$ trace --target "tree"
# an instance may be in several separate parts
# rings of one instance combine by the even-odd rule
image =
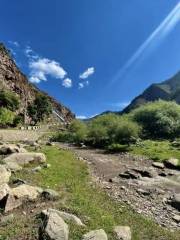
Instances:
[[[47,96],[43,94],[38,94],[35,99],[33,103],[32,104],[28,106],[28,114],[32,119],[34,122],[35,123],[43,121],[45,117],[49,116],[51,114],[52,110],[52,106]]]
[[[68,129],[71,134],[72,138],[73,141],[77,143],[80,143],[85,141],[87,137],[87,128],[86,124],[81,121],[76,119],[77,120],[73,120],[69,127],[69,129]]]
[[[8,109],[12,111],[14,111],[18,109],[19,108],[19,104],[20,102],[18,97],[13,93],[9,91],[1,90],[0,93],[0,107],[3,107]]]

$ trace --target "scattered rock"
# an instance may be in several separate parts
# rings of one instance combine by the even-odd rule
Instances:
[[[49,211],[49,208],[48,210],[44,210],[42,213],[42,220],[43,222],[39,232],[40,236],[40,239],[45,240],[68,240],[69,233],[69,229],[68,226],[60,216],[55,212]]]
[[[179,160],[174,158],[171,158],[165,161],[165,163],[166,167],[174,169],[180,169],[179,162]]]
[[[44,163],[46,160],[46,158],[44,154],[42,153],[38,153],[30,152],[28,153],[14,153],[12,154],[8,157],[3,159],[3,161],[5,164],[14,163],[18,164],[18,165],[22,166],[26,165],[30,163]]]
[[[150,191],[142,189],[137,189],[137,191],[138,193],[143,195],[148,196],[151,194]]]
[[[38,166],[34,168],[30,171],[35,172],[40,172],[42,170],[41,166]]]
[[[5,184],[0,185],[0,209],[1,207],[1,200],[5,198],[9,192],[10,190],[9,186],[5,183]]]
[[[180,215],[174,215],[173,218],[174,221],[178,223],[180,223]]]
[[[117,239],[120,240],[131,240],[131,230],[129,226],[116,226],[114,229],[114,233]]]
[[[107,235],[103,229],[99,229],[101,230],[97,230],[91,231],[83,236],[83,240],[105,240],[109,239],[107,237]]]
[[[41,188],[32,186],[25,184],[23,184],[15,188],[13,188],[11,189],[11,193],[16,199],[29,200],[31,201],[37,199],[40,194],[41,194],[43,190]]]
[[[22,167],[18,164],[15,162],[6,162],[4,165],[6,168],[7,169],[11,171],[11,172],[15,172],[23,170],[22,169]]]
[[[14,218],[14,215],[12,214],[11,214],[1,217],[0,221],[0,225],[3,226],[5,226],[10,223],[13,222]]]
[[[54,190],[50,189],[47,189],[43,190],[43,191],[41,195],[44,199],[52,201],[55,201],[59,199],[59,193]]]
[[[41,166],[44,168],[50,168],[51,166],[51,164],[45,163]]]
[[[19,179],[14,179],[12,182],[13,184],[18,185],[26,184],[26,181],[23,180],[18,178]]]
[[[59,211],[54,209],[49,209],[49,212],[55,213],[59,215],[64,221],[71,221],[75,224],[79,226],[85,226],[82,222],[78,217],[74,215],[63,211]]]
[[[11,175],[11,172],[6,169],[5,166],[1,165],[0,166],[0,185],[5,184],[3,183],[8,183]]]
[[[23,148],[23,147],[15,145],[16,144],[4,144],[0,146],[0,154],[1,154],[5,155],[15,153],[23,153],[27,152],[26,149]]]
[[[165,167],[163,163],[159,162],[154,162],[153,161],[152,166],[160,169],[164,169],[164,167]]]
[[[170,202],[171,205],[175,208],[180,211],[180,194],[174,194],[174,195],[171,201]]]
[[[5,213],[13,210],[14,209],[15,209],[22,205],[22,199],[19,199],[15,198],[15,196],[10,193],[10,194],[7,195],[7,198],[5,202],[4,201],[4,206],[2,205],[1,207],[4,211]]]

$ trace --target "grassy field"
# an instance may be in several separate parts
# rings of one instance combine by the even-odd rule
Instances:
[[[145,140],[147,141],[143,141],[138,145],[134,145],[130,147],[130,152],[134,153],[133,154],[146,156],[151,159],[157,161],[162,161],[166,160],[170,158],[176,158],[180,160],[180,146],[173,146],[173,144],[171,142],[167,141],[159,141]],[[179,164],[180,166],[180,161]]]
[[[107,196],[105,192],[100,189],[91,181],[86,164],[76,159],[74,155],[71,152],[60,150],[56,147],[45,147],[41,150],[47,155],[48,162],[52,166],[47,169],[43,169],[40,173],[32,174],[25,170],[15,176],[29,181],[34,184],[45,188],[49,187],[60,192],[61,200],[56,204],[56,208],[66,210],[72,212],[82,219],[86,226],[85,228],[75,226],[70,223],[70,240],[80,240],[83,234],[90,230],[102,228],[107,232],[109,240],[115,239],[112,233],[113,227],[117,225],[128,225],[131,227],[133,235],[133,240],[180,240],[180,232],[173,233],[162,228],[157,225],[152,221],[145,218],[135,213],[127,206],[123,204],[115,202]],[[36,239],[32,237],[37,235],[37,221],[28,216],[24,216],[20,213],[14,222],[6,227],[0,227],[0,239]],[[28,238],[20,238],[20,236],[28,236]]]

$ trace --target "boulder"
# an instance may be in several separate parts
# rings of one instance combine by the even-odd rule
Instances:
[[[174,195],[171,201],[170,202],[171,205],[175,208],[180,211],[180,193],[178,194],[174,194]]]
[[[49,212],[55,213],[59,215],[64,221],[70,221],[79,226],[85,226],[82,222],[78,217],[74,215],[63,211],[59,211],[54,209],[49,209]]]
[[[174,221],[178,223],[180,223],[180,215],[174,215],[173,218]]]
[[[152,165],[153,167],[161,169],[165,169],[163,168],[165,167],[163,163],[159,162],[153,162]]]
[[[46,162],[46,158],[44,154],[42,153],[38,153],[30,152],[28,153],[14,153],[7,157],[3,159],[3,162],[6,164],[12,163],[12,162],[20,165],[21,166],[28,165],[26,164],[33,163],[42,163]]]
[[[6,213],[13,210],[14,209],[15,209],[22,205],[23,201],[22,203],[22,199],[19,199],[15,198],[15,196],[10,193],[7,195],[6,203],[5,201],[4,206],[2,206],[2,208],[4,211]]]
[[[7,155],[7,154],[18,153],[26,153],[27,151],[27,150],[20,146],[13,144],[4,144],[0,146],[0,154]]]
[[[68,240],[69,233],[69,229],[67,224],[64,221],[56,212],[52,212],[52,211],[48,209],[49,210],[44,210],[41,215],[42,217],[42,225],[40,228],[39,235],[40,233],[40,239],[45,240]]]
[[[166,167],[174,169],[180,169],[180,163],[179,159],[171,158],[165,161],[165,163]]]
[[[5,183],[5,184],[0,185],[0,201],[5,198],[8,194],[10,190],[9,186]]]
[[[11,172],[8,170],[7,170],[5,166],[1,165],[0,166],[0,185],[5,184],[3,183],[8,183],[11,175]]]
[[[129,226],[117,226],[114,228],[114,232],[116,239],[121,240],[131,240],[131,230]]]
[[[10,172],[15,172],[23,170],[22,169],[22,167],[18,164],[15,162],[6,162],[4,165],[4,166],[6,169],[12,171]]]
[[[59,199],[59,193],[54,190],[50,189],[47,189],[43,190],[43,191],[41,195],[44,199],[52,201],[55,201]]]
[[[13,188],[11,189],[11,193],[16,199],[29,200],[31,201],[37,199],[39,197],[43,190],[42,189],[38,187],[32,186],[26,184],[22,184],[22,185],[17,186],[19,187]]]
[[[107,237],[107,235],[103,229],[99,229],[99,230],[90,231],[90,232],[84,235],[83,236],[83,240],[105,240],[109,239]]]

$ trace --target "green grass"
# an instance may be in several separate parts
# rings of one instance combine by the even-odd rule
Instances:
[[[180,160],[180,153],[180,148],[176,147],[173,147],[172,143],[168,141],[157,141],[147,140],[142,142],[138,145],[132,145],[130,148],[130,152],[134,154],[139,155],[145,156],[153,160],[158,161],[164,161],[170,158],[176,158]],[[180,161],[179,160],[179,165],[180,163]]]
[[[113,227],[117,225],[129,225],[132,230],[133,236],[132,240],[176,240],[180,239],[180,232],[172,233],[160,227],[153,222],[133,212],[128,206],[114,201],[102,190],[91,181],[86,164],[76,159],[74,155],[70,152],[59,149],[55,147],[44,147],[43,151],[46,155],[51,167],[33,175],[25,170],[15,176],[32,182],[32,183],[45,188],[49,187],[60,192],[61,199],[57,204],[56,208],[66,210],[79,216],[86,225],[85,228],[80,227],[70,224],[70,239],[77,240],[82,239],[82,235],[90,230],[102,228],[107,232],[109,240],[115,239],[112,233]],[[3,237],[10,236],[10,239],[18,239],[21,230],[20,227],[22,220],[21,217],[17,222],[9,225],[6,229],[0,228],[0,234]],[[30,228],[25,231],[31,231]],[[30,237],[27,239],[35,239]],[[31,226],[32,222],[28,224]]]

